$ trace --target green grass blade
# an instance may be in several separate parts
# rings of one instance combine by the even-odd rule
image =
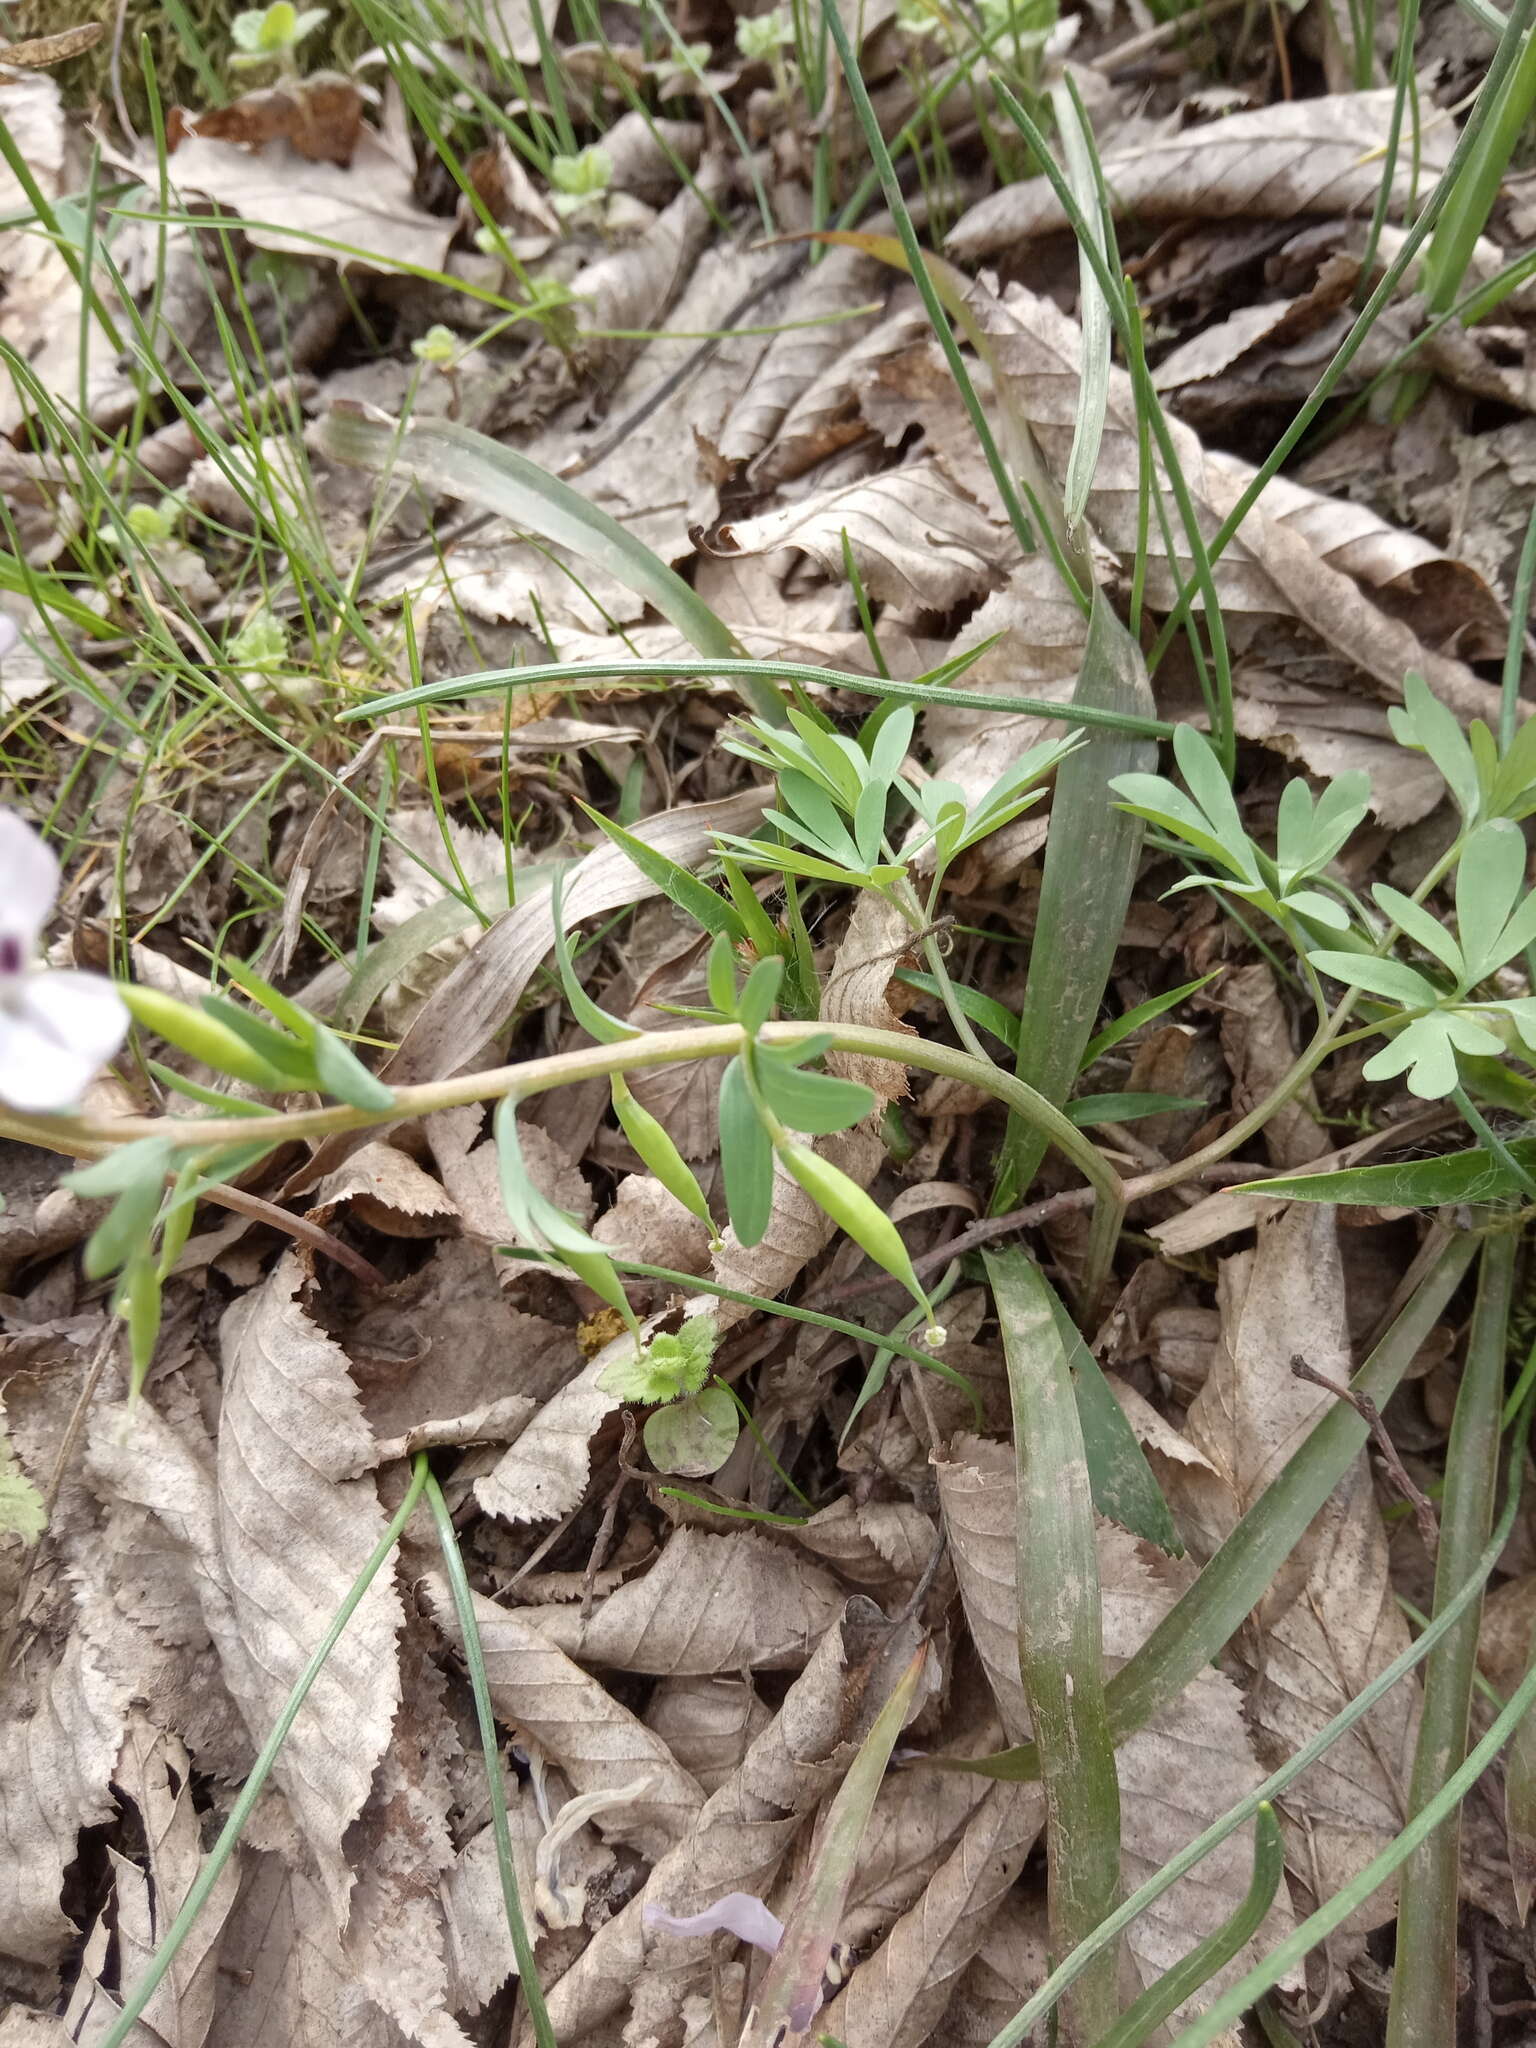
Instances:
[[[444,420],[418,421],[402,427],[366,419],[360,412],[336,408],[322,422],[320,437],[325,454],[342,463],[408,476],[425,486],[479,504],[596,564],[655,606],[702,655],[744,658],[745,651],[731,630],[676,572],[617,521],[577,491],[519,453],[467,427]],[[746,675],[746,692],[758,714],[778,724],[784,721],[783,699],[756,663]]]
[[[1230,1962],[1258,1932],[1276,1896],[1284,1872],[1283,1840],[1271,1805],[1263,1803],[1257,1809],[1252,1877],[1248,1894],[1226,1923],[1180,1960],[1142,1994],[1095,2048],[1139,2048],[1179,2007]]]
[[[1352,1406],[1341,1401],[1326,1413],[1263,1496],[1250,1508],[1192,1585],[1105,1689],[1116,1740],[1123,1740],[1177,1697],[1191,1678],[1218,1653],[1258,1603],[1302,1535],[1367,1439],[1367,1424]],[[1354,1390],[1384,1407],[1459,1284],[1478,1247],[1479,1239],[1465,1232],[1449,1242],[1352,1383]],[[942,1767],[1013,1779],[1035,1779],[1040,1771],[1033,1743],[978,1760],[936,1759]]]
[[[1504,1371],[1517,1247],[1517,1233],[1503,1229],[1484,1241],[1476,1304],[1448,1447],[1436,1577],[1437,1607],[1460,1584],[1488,1537],[1500,1450]],[[1398,1908],[1396,1961],[1386,2036],[1387,2048],[1435,2048],[1455,2037],[1457,2005],[1457,1928],[1460,1836],[1459,1815],[1453,1807],[1440,1827],[1418,1848],[1404,1871]],[[1438,1646],[1426,1665],[1424,1701],[1409,1795],[1410,1808],[1417,1813],[1436,1800],[1466,1749],[1481,1611],[1473,1605]]]
[[[736,678],[762,674],[768,665],[738,654],[735,658],[651,660],[616,658],[610,661],[542,663],[440,679],[416,689],[373,698],[339,713],[338,724],[376,717],[390,717],[417,704],[457,700],[500,690],[546,687],[553,683],[579,683],[608,678],[665,683],[680,679]],[[1021,696],[995,695],[915,682],[908,683],[792,662],[771,663],[771,673],[786,680],[840,689],[905,703],[1024,713],[1084,728],[1128,732],[1154,739],[1171,739],[1173,724],[1153,718]]]
[[[393,1551],[430,1478],[426,1457],[420,1453],[414,1460],[410,1485],[381,1539],[362,1568],[324,1636],[291,1691],[212,1849],[207,1855],[171,1927],[117,2017],[101,2039],[100,2048],[121,2048],[136,2031],[137,2023],[203,1909],[226,1863],[239,1841],[304,1702],[371,1583]]]
[[[1120,1802],[1113,1741],[1104,1696],[1101,1600],[1091,1491],[1077,1404],[1049,1289],[1027,1253],[1013,1248],[984,1256],[1003,1338],[1013,1416],[1018,1489],[1017,1585],[1020,1670],[1034,1728],[1046,1801],[1050,1931],[1053,1950],[1066,1953],[1097,1926],[1114,1907],[1120,1883]],[[1118,1958],[1111,1948],[1094,1961],[1066,1999],[1068,2036],[1080,2043],[1096,2042],[1118,2017]]]
[[[532,1946],[519,1897],[507,1813],[500,1746],[472,1595],[453,1523],[437,1479],[428,1475],[425,1481],[426,1496],[438,1534],[469,1673],[486,1770],[487,1789],[505,1912],[524,2000],[539,2048],[558,2048],[542,1991]]]
[[[993,2039],[988,2048],[1017,2048],[1050,2013],[1066,1989],[1091,1959],[1214,1849],[1280,1794],[1369,1712],[1428,1655],[1480,1595],[1508,1541],[1519,1511],[1523,1476],[1523,1456],[1511,1461],[1508,1489],[1500,1521],[1475,1568],[1441,1615],[1358,1695],[1261,1784],[1178,1853],[1135,1892],[1083,1944],[1056,1967],[1041,1987]]]
[[[1152,767],[1156,755],[1148,742],[1122,733],[1094,737],[1064,760],[1057,773],[1040,897],[1018,1040],[1017,1075],[1058,1106],[1070,1095],[1104,998],[1139,865],[1144,826],[1118,805],[1110,785],[1113,776]],[[1095,594],[1074,703],[1145,717],[1155,709],[1140,652],[1101,594]],[[1012,1119],[1005,1136],[991,1202],[992,1214],[1016,1208],[1045,1154],[1040,1136]]]

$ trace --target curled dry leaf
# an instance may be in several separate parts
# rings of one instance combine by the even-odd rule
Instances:
[[[1186,1435],[1220,1476],[1214,1481],[1203,1471],[1188,1469],[1179,1474],[1177,1505],[1189,1515],[1191,1547],[1206,1556],[1269,1487],[1335,1396],[1291,1371],[1293,1355],[1338,1385],[1346,1385],[1353,1371],[1336,1211],[1325,1204],[1298,1203],[1259,1224],[1255,1249],[1222,1262],[1218,1282],[1221,1331],[1211,1370],[1187,1413]],[[1267,1594],[1265,1608],[1271,1615],[1292,1598],[1305,1567],[1305,1541]]]
[[[676,1531],[648,1573],[611,1593],[584,1622],[579,1610],[564,1605],[526,1611],[525,1618],[549,1640],[582,1662],[659,1675],[701,1675],[727,1671],[799,1667],[842,1609],[842,1597],[828,1573],[754,1530],[717,1535],[693,1528]]]
[[[633,2034],[671,2025],[693,1991],[711,1980],[708,1947],[659,1935],[645,1926],[644,1907],[650,1903],[682,1917],[705,1908],[733,1890],[767,1898],[783,1857],[808,1817],[839,1782],[857,1737],[872,1717],[865,1696],[869,1674],[861,1660],[860,1633],[846,1613],[829,1627],[771,1723],[757,1736],[738,1770],[708,1799],[689,1833],[657,1863],[642,1891],[598,1930],[580,1957],[548,1995],[557,2037],[575,2041],[634,2002]]]
[[[1228,614],[1272,613],[1297,619],[1396,700],[1406,671],[1414,666],[1461,716],[1497,716],[1496,694],[1460,662],[1432,652],[1406,625],[1381,610],[1347,574],[1321,559],[1306,533],[1271,515],[1262,497],[1213,569],[1218,597]],[[993,354],[995,370],[1022,413],[1053,476],[1064,476],[1075,428],[1082,330],[1048,298],[1012,285],[1001,300],[979,283],[971,285],[967,301]],[[1139,464],[1135,406],[1129,376],[1117,369],[1111,371],[1105,431],[1089,501],[1088,516],[1101,539],[1128,565],[1137,555]],[[1219,522],[1233,507],[1252,473],[1234,458],[1211,459],[1192,430],[1173,418],[1168,425],[1201,527]],[[1177,586],[1166,557],[1154,546],[1148,555],[1147,599],[1160,609],[1171,609]],[[1176,519],[1172,524],[1179,584],[1192,582],[1192,563]]]
[[[940,1535],[929,1515],[910,1502],[869,1500],[858,1504],[846,1494],[815,1514],[793,1532],[794,1540],[826,1563],[849,1584],[878,1595],[915,1583],[929,1564]]]
[[[1103,155],[1104,177],[1114,215],[1151,220],[1238,215],[1290,221],[1302,215],[1368,212],[1375,202],[1382,178],[1381,151],[1388,139],[1395,93],[1387,89],[1288,100],[1149,140],[1138,140],[1122,153],[1110,147]],[[1007,186],[972,207],[951,232],[946,247],[962,261],[977,261],[1068,224],[1048,180],[1036,178]],[[1392,188],[1392,211],[1400,215],[1447,163],[1456,138],[1454,124],[1442,116],[1423,125],[1423,157],[1416,166],[1409,152],[1398,156]]]
[[[760,486],[784,483],[806,472],[828,456],[863,438],[867,430],[859,402],[882,361],[905,353],[930,332],[927,316],[920,304],[906,296],[871,329],[841,349],[793,403],[765,448],[750,467],[751,481]]]
[[[870,597],[905,612],[943,611],[991,589],[997,580],[994,564],[998,537],[991,521],[972,501],[959,495],[933,461],[921,461],[827,489],[776,510],[719,527],[710,545],[725,554],[751,554],[793,547],[811,556],[829,577],[842,579],[844,533]]]
[[[437,1236],[452,1228],[459,1220],[458,1208],[444,1187],[406,1153],[382,1141],[365,1145],[315,1189],[311,1219],[325,1224],[340,1211],[349,1210],[360,1222],[385,1235],[408,1238]]]
[[[501,1607],[477,1593],[474,1605],[496,1717],[506,1726],[525,1729],[561,1770],[578,1793],[607,1792],[645,1776],[652,1782],[646,1795],[600,1815],[599,1830],[607,1839],[628,1844],[653,1862],[689,1831],[704,1800],[697,1782],[675,1761],[665,1743],[560,1650],[520,1610]],[[423,1581],[431,1615],[454,1643],[460,1642],[451,1597],[442,1576],[428,1568]]]
[[[1262,1780],[1235,1685],[1215,1669],[1207,1669],[1167,1708],[1118,1746],[1123,1876],[1129,1889],[1139,1884]],[[1016,1484],[1010,1447],[975,1438],[960,1438],[952,1461],[938,1465],[940,1499],[954,1554],[967,1621],[1011,1741],[1027,1739],[1028,1717],[1018,1662],[1016,1580]],[[1238,1831],[1156,1901],[1128,1930],[1125,1942],[1143,1984],[1152,1981],[1197,1942],[1219,1928],[1246,1895],[1251,1867],[1251,1832]],[[1172,1606],[1194,1572],[1160,1557],[1155,1574],[1135,1537],[1101,1522],[1098,1543],[1105,1657],[1115,1668],[1135,1651]],[[1206,1999],[1252,1964],[1290,1927],[1289,1903],[1277,1900],[1258,1935],[1201,1993]]]
[[[991,1784],[973,1817],[916,1900],[824,2013],[825,2031],[851,2048],[914,2048],[933,2039],[962,1977],[985,1938],[995,1914],[1005,1902],[1044,1823],[1044,1797],[1039,1785]]]
[[[96,1948],[105,1961],[108,1940],[116,1935],[115,1980],[122,1989],[138,1984],[205,1864],[201,1820],[193,1800],[189,1754],[176,1736],[156,1727],[136,1709],[130,1716],[114,1778],[118,1789],[137,1809],[143,1840],[143,1865],[109,1849],[115,1883],[109,1921],[105,1910],[86,1946],[86,1964],[71,2001],[71,2027],[76,2039],[90,2042],[118,2017],[121,2000],[103,1988],[89,1962]],[[232,1860],[221,1872],[208,1899],[149,2002],[132,2038],[173,2048],[201,2048],[213,2024],[222,1933],[239,1889],[239,1864]]]
[[[749,461],[770,445],[786,415],[823,373],[866,334],[877,315],[867,315],[853,322],[837,317],[854,306],[876,299],[888,273],[870,258],[846,247],[827,250],[822,262],[803,271],[784,308],[785,320],[811,323],[773,336],[749,385],[737,399],[718,439],[721,461],[734,467]]]
[[[105,1673],[81,1634],[73,1633],[55,1661],[25,1670],[13,1668],[0,1695],[0,1954],[43,1969],[52,1969],[77,1932],[60,1906],[64,1874],[76,1856],[78,1831],[106,1820],[112,1811],[110,1783],[121,1741],[127,1697]]]

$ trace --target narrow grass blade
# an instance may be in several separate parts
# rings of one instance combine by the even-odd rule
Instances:
[[[1104,1696],[1101,1603],[1091,1491],[1076,1399],[1049,1288],[1026,1253],[1011,1249],[984,1255],[1003,1338],[1012,1408],[1018,1480],[1017,1583],[1020,1668],[1036,1738],[1046,1802],[1051,1944],[1058,1953],[1072,1948],[1113,1910],[1120,1884],[1120,1806],[1114,1747]],[[1107,1949],[1081,1977],[1066,2001],[1068,2037],[1083,2048],[1099,2039],[1118,2017],[1118,1959]]]
[[[1439,1617],[1343,1709],[1261,1784],[1165,1864],[1050,1973],[1045,1983],[994,2037],[988,2048],[1017,2048],[1047,2016],[1088,1962],[1217,1846],[1281,1793],[1366,1715],[1429,1654],[1477,1599],[1505,1549],[1520,1507],[1527,1411],[1517,1440],[1523,1451],[1511,1463],[1509,1483],[1500,1521],[1475,1568]]]
[[[1484,1241],[1475,1310],[1447,1453],[1436,1580],[1437,1608],[1460,1583],[1488,1538],[1500,1451],[1504,1369],[1517,1247],[1517,1233],[1503,1229]],[[1457,1928],[1460,1832],[1459,1815],[1453,1807],[1440,1827],[1419,1847],[1404,1871],[1398,1908],[1396,1960],[1386,2036],[1387,2048],[1434,2048],[1455,2038],[1457,2003]],[[1438,1797],[1466,1750],[1480,1614],[1474,1605],[1436,1649],[1426,1665],[1424,1701],[1409,1795],[1410,1809],[1418,1813]]]
[[[1340,1401],[1325,1414],[1277,1478],[1242,1519],[1193,1584],[1105,1689],[1115,1740],[1123,1740],[1176,1698],[1193,1676],[1221,1650],[1255,1606],[1368,1437],[1368,1425],[1350,1404]],[[1478,1249],[1479,1239],[1463,1233],[1447,1245],[1351,1385],[1383,1407],[1442,1313]],[[1031,1780],[1040,1776],[1036,1747],[1029,1743],[981,1760],[933,1759],[938,1766],[1002,1778]]]
[[[215,1843],[203,1863],[164,1940],[111,2026],[101,2038],[100,2048],[121,2048],[135,2033],[139,2019],[206,1904],[223,1869],[239,1841],[304,1702],[371,1583],[394,1550],[427,1485],[430,1473],[424,1453],[415,1457],[408,1491],[287,1699]]]
[[[1265,1802],[1257,1810],[1252,1878],[1246,1898],[1223,1926],[1199,1944],[1145,1991],[1095,2048],[1139,2048],[1179,2007],[1230,1962],[1258,1932],[1276,1896],[1284,1871],[1283,1841],[1273,1808]]]
[[[1103,1371],[1054,1289],[1044,1282],[1075,1395],[1095,1511],[1173,1556],[1182,1556],[1185,1549],[1140,1442],[1107,1381]]]
[[[1064,512],[1069,532],[1075,532],[1084,518],[1098,460],[1107,411],[1111,355],[1111,324],[1107,298],[1087,254],[1080,257],[1079,299],[1083,340],[1082,370],[1076,415],[1063,492]],[[1065,80],[1052,85],[1051,98],[1069,179],[1102,261],[1107,261],[1092,132]]]
[[[500,1747],[473,1600],[456,1532],[438,1481],[428,1474],[425,1479],[426,1496],[437,1530],[472,1687],[478,1727],[486,1768],[486,1780],[504,1907],[522,1992],[538,2048],[558,2048],[545,2002],[518,1891],[507,1812]]]
[[[593,562],[654,605],[702,655],[744,658],[746,652],[729,628],[680,576],[616,520],[578,492],[516,451],[452,421],[424,420],[401,427],[337,407],[326,416],[319,431],[324,452],[336,461],[413,478],[423,485],[484,506]],[[744,676],[745,692],[759,715],[776,723],[784,723],[783,699],[756,663]]]
[[[528,689],[614,678],[668,684],[680,679],[736,678],[761,673],[764,664],[740,655],[696,661],[685,658],[661,661],[622,658],[611,661],[537,664],[440,679],[415,689],[373,698],[338,714],[338,724],[395,714],[421,703],[452,701],[509,689]],[[908,683],[798,663],[775,662],[771,673],[788,681],[844,690],[904,703],[1026,713],[1070,725],[1136,733],[1154,739],[1171,739],[1175,727],[1167,721],[1042,699],[963,691],[944,684]]]
[[[822,2003],[823,1981],[833,1952],[862,1837],[893,1748],[910,1711],[928,1654],[926,1642],[907,1666],[858,1751],[828,1811],[818,1846],[787,1920],[783,1940],[764,1977],[754,2011],[742,2033],[740,2048],[791,2048],[810,2039],[813,2020]]]
[[[1041,891],[1018,1041],[1018,1076],[1059,1106],[1070,1094],[1102,1003],[1139,865],[1144,825],[1116,803],[1111,778],[1154,766],[1155,751],[1149,742],[1122,734],[1093,736],[1065,760],[1057,772]],[[1155,709],[1140,651],[1102,596],[1095,593],[1075,702],[1144,717]],[[1009,1120],[994,1186],[991,1212],[1002,1213],[1017,1207],[1045,1152],[1044,1141],[1016,1120]]]
[[[1517,1728],[1506,1764],[1504,1809],[1513,1887],[1522,1922],[1529,1917],[1532,1895],[1536,1888],[1536,1717],[1528,1716]],[[1527,1667],[1536,1667],[1536,1630],[1527,1655]]]

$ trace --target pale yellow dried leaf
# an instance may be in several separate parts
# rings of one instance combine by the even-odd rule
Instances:
[[[1115,217],[1134,215],[1144,220],[1238,216],[1291,221],[1300,215],[1368,212],[1374,205],[1384,171],[1380,153],[1388,138],[1395,93],[1385,89],[1284,100],[1211,123],[1181,128],[1154,140],[1138,139],[1122,153],[1110,147],[1102,156],[1104,175]],[[1068,224],[1053,191],[1044,177],[1012,183],[970,209],[949,235],[946,247],[959,259],[972,262]],[[1443,116],[1423,124],[1419,164],[1406,152],[1396,160],[1390,212],[1399,216],[1445,166],[1456,139],[1454,124]]]
[[[349,1476],[370,1464],[374,1446],[343,1352],[312,1323],[298,1300],[298,1262],[290,1255],[263,1284],[228,1311],[221,1329],[225,1393],[218,1432],[217,1547],[246,1664],[239,1677],[226,1672],[255,1738],[263,1740],[383,1532],[386,1520],[373,1479]],[[316,1860],[338,1923],[344,1923],[351,1880],[339,1839],[366,1802],[375,1766],[385,1751],[400,1695],[395,1639],[403,1616],[392,1574],[386,1569],[373,1580],[316,1682],[275,1769]]]
[[[625,1584],[596,1606],[585,1623],[579,1610],[564,1605],[525,1611],[525,1618],[551,1642],[579,1661],[654,1675],[699,1675],[753,1669],[799,1668],[841,1611],[843,1597],[829,1573],[754,1529],[718,1535],[695,1529],[680,1529],[645,1576]]]

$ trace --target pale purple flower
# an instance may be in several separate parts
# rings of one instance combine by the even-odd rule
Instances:
[[[118,1050],[126,1034],[129,1016],[120,997],[108,979],[84,972],[43,969],[32,964],[37,942],[58,893],[60,870],[56,857],[34,830],[14,813],[0,810],[0,1101],[25,1112],[51,1112],[74,1107],[94,1073]]]
[[[709,1935],[719,1931],[728,1932],[770,1954],[775,1954],[783,1940],[784,1926],[759,1897],[741,1892],[733,1892],[724,1896],[702,1912],[686,1916],[676,1916],[658,1906],[647,1903],[643,1909],[643,1924],[677,1936]]]

